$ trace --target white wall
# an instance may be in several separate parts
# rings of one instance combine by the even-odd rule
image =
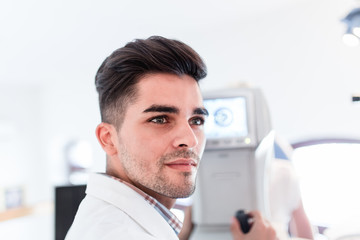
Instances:
[[[241,80],[262,88],[269,102],[275,128],[283,135],[292,141],[313,137],[332,136],[349,136],[360,138],[360,129],[357,124],[360,117],[360,105],[350,103],[351,95],[360,92],[358,73],[360,61],[360,48],[350,48],[342,44],[341,37],[346,27],[339,21],[355,5],[353,0],[239,1],[178,1],[75,1],[16,0],[0,2],[0,110],[0,129],[14,126],[15,134],[8,140],[0,139],[0,178],[13,184],[26,182],[31,193],[30,199],[43,199],[51,196],[50,185],[64,182],[64,158],[62,150],[67,141],[75,139],[86,140],[94,147],[95,170],[103,170],[104,156],[95,139],[94,130],[99,120],[96,91],[93,83],[96,70],[106,56],[132,39],[158,35],[179,39],[189,44],[201,54],[208,66],[209,74],[202,84],[203,91],[225,87]]]
[[[43,144],[43,136],[42,127],[44,114],[41,107],[42,94],[42,90],[41,86],[23,86],[1,85],[0,106],[1,111],[0,116],[0,189],[6,187],[19,187],[24,188],[28,202],[35,202],[41,199],[48,198],[49,193],[46,188],[42,183],[48,181],[47,163],[45,162],[44,153],[41,147]],[[36,186],[44,186],[39,188]]]

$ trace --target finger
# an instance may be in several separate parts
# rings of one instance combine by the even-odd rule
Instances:
[[[274,239],[274,240],[278,239],[277,236],[277,235],[276,231],[274,227],[271,223],[271,222],[265,219],[265,223],[267,226],[268,239]]]
[[[253,226],[250,231],[253,230],[252,232],[259,232],[263,233],[265,238],[263,239],[275,240],[276,238],[276,232],[271,223],[265,218],[263,216],[259,211],[253,211],[248,214],[251,215],[254,221],[253,224]]]
[[[238,240],[243,239],[243,237],[244,233],[243,235],[241,228],[240,230],[240,225],[238,221],[235,217],[232,217],[231,220],[230,230],[231,230],[233,237],[234,240]]]
[[[265,223],[263,223],[264,220],[261,213],[258,211],[251,211],[247,213],[247,214],[249,218],[248,217],[248,222],[250,226],[250,231],[251,231],[255,228],[252,226],[256,225],[260,225],[260,226]],[[256,226],[255,229],[257,228]]]
[[[255,219],[263,220],[261,219],[263,219],[262,215],[259,211],[255,210],[253,211],[251,211],[247,213],[249,216]]]

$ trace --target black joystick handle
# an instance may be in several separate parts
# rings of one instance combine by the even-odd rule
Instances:
[[[238,210],[235,215],[235,216],[240,224],[242,232],[245,234],[249,232],[251,227],[249,223],[249,215],[247,214],[242,210]]]

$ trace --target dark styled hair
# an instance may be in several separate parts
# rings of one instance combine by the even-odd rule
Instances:
[[[116,50],[108,57],[104,61],[98,70],[95,79],[96,88],[99,95],[99,102],[102,121],[120,127],[123,120],[123,116],[129,103],[135,100],[137,92],[136,85],[142,77],[148,74],[157,73],[169,73],[179,75],[188,75],[194,78],[197,82],[207,75],[206,65],[198,54],[191,48],[187,45],[179,41],[157,36],[153,36],[147,39],[137,39]]]

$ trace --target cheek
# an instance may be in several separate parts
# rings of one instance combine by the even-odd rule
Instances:
[[[206,138],[204,132],[200,132],[197,136],[198,140],[198,153],[201,158],[203,152],[205,148],[206,142]]]
[[[153,135],[142,135],[142,136],[131,139],[132,143],[133,150],[136,155],[141,155],[141,159],[142,158],[148,159],[148,161],[160,159],[165,152],[168,145],[168,139],[165,138],[167,137],[161,136],[163,137],[158,137],[152,134]]]

